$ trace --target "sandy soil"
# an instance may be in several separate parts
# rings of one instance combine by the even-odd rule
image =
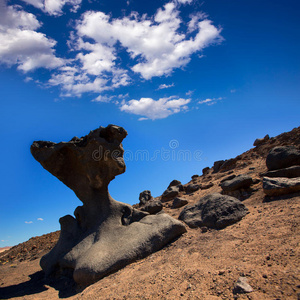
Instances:
[[[263,194],[260,173],[266,172],[265,158],[270,148],[280,144],[300,144],[300,128],[290,133],[283,135],[263,146],[252,149],[239,156],[233,169],[226,172],[210,173],[205,176],[201,176],[190,182],[201,183],[213,182],[213,187],[187,195],[183,192],[181,196],[193,203],[203,196],[213,192],[221,192],[220,181],[231,172],[235,174],[251,174],[252,178],[258,180],[251,190],[236,195],[243,200],[250,213],[238,223],[221,230],[188,229],[187,233],[160,251],[138,261],[86,288],[79,288],[66,278],[50,281],[45,279],[39,265],[39,259],[56,243],[59,232],[34,238],[0,254],[0,299],[56,299],[60,298],[75,299],[213,299],[282,299],[300,299],[300,226],[300,193],[278,197],[268,198]],[[254,291],[248,294],[233,294],[233,287],[239,276],[246,276]],[[170,209],[171,203],[166,202],[163,210],[176,218],[182,209]]]

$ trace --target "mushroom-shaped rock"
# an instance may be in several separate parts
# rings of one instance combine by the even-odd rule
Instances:
[[[221,229],[227,226],[235,223],[242,219],[248,212],[248,210],[243,203],[239,200],[233,197],[217,193],[213,193],[203,197],[195,204],[185,206],[178,218],[183,221],[192,228],[205,226],[209,228]]]
[[[75,218],[69,215],[60,218],[61,232],[59,240],[55,247],[46,255],[42,258],[40,263],[47,276],[51,275],[58,276],[62,274],[71,274],[76,282],[82,285],[88,285],[136,260],[146,256],[160,249],[172,240],[186,231],[184,225],[166,214],[153,215],[134,209],[130,205],[115,201],[108,192],[108,185],[115,176],[125,172],[125,164],[123,158],[123,148],[121,143],[128,133],[122,127],[110,125],[105,128],[101,127],[92,131],[88,135],[81,138],[74,137],[71,141],[58,143],[39,141],[32,143],[31,152],[35,159],[47,170],[74,191],[84,205],[77,207],[74,213]]]
[[[279,146],[272,149],[271,149],[266,159],[266,164],[269,171],[285,168],[296,165],[300,165],[300,150],[298,149],[294,146]]]

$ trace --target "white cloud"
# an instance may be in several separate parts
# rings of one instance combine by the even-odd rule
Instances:
[[[37,218],[38,221],[44,221],[44,219],[42,218]]]
[[[222,97],[218,97],[220,98],[208,98],[204,100],[199,101],[198,104],[204,104],[211,105],[216,104],[216,102],[225,99]]]
[[[158,9],[154,17],[149,17],[145,15],[140,17],[137,13],[132,13],[129,17],[125,17],[117,19],[112,19],[107,15],[102,12],[89,11],[84,14],[82,19],[78,22],[76,27],[78,36],[83,39],[88,38],[93,39],[96,44],[106,45],[108,52],[114,53],[117,41],[126,49],[131,59],[138,59],[131,68],[135,73],[139,73],[144,79],[150,79],[155,76],[169,75],[176,68],[180,68],[184,66],[190,61],[190,57],[193,53],[198,52],[211,44],[219,41],[222,39],[220,35],[221,29],[216,28],[211,21],[206,19],[201,21],[198,20],[205,14],[195,14],[192,18],[188,26],[188,31],[196,31],[195,36],[187,39],[186,34],[179,31],[182,21],[179,16],[178,6],[173,2],[169,2],[162,8]],[[110,68],[116,59],[112,56],[105,55],[108,61],[108,65]],[[93,49],[90,49],[93,58],[98,59],[103,53],[97,55]]]
[[[111,101],[114,97],[112,96],[103,95],[99,95],[99,96],[92,100],[92,102],[98,102],[107,103]]]
[[[121,105],[120,110],[129,113],[142,116],[139,120],[153,119],[152,120],[165,118],[171,115],[187,109],[187,105],[190,101],[190,99],[177,98],[173,96],[168,98],[161,98],[158,100],[154,100],[151,98],[142,98],[139,100],[131,100]]]
[[[26,224],[32,224],[34,222],[30,221],[25,221]]]
[[[163,84],[159,85],[158,89],[157,90],[165,89],[169,88],[174,87],[174,83],[173,83],[169,85],[165,84]]]
[[[231,88],[230,93],[235,93],[236,91],[236,89],[232,89]]]
[[[72,12],[76,12],[80,6],[82,0],[22,0],[28,4],[32,5],[37,8],[50,15],[58,16],[62,14],[62,10],[65,5],[67,5],[71,6],[71,10]]]
[[[174,0],[177,1],[178,3],[185,4],[190,4],[194,1],[192,0]]]
[[[3,0],[0,0],[0,5],[1,9],[0,16],[0,62],[10,65],[18,65],[18,69],[27,72],[42,67],[49,69],[54,69],[64,64],[63,60],[55,56],[54,46],[56,45],[56,41],[48,38],[42,33],[36,31],[41,25],[38,21],[35,16],[22,10],[16,6],[7,6]]]

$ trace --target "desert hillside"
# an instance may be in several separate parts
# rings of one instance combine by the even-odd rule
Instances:
[[[300,299],[300,228],[300,192],[296,190],[286,193],[273,194],[267,195],[263,188],[263,179],[268,171],[265,160],[273,147],[293,145],[300,150],[300,126],[287,133],[271,138],[266,138],[256,142],[257,146],[233,159],[229,159],[199,171],[199,175],[193,174],[191,181],[183,184],[174,197],[166,192],[152,201],[162,201],[164,212],[177,219],[187,205],[192,205],[205,196],[214,193],[220,193],[239,198],[249,211],[239,222],[218,230],[204,226],[193,228],[187,226],[187,232],[163,249],[120,270],[85,288],[76,286],[71,280],[65,278],[46,280],[39,264],[40,258],[52,249],[59,237],[59,231],[33,238],[26,242],[13,247],[0,253],[0,299],[56,299],[60,298],[75,299],[254,299]],[[234,190],[225,190],[224,183],[239,177],[240,174],[251,178],[251,184]],[[234,290],[235,285],[240,277],[245,278],[252,289],[247,292]],[[178,205],[173,204],[175,197],[185,201]],[[144,208],[137,203],[135,208]],[[269,172],[267,177],[274,176]]]

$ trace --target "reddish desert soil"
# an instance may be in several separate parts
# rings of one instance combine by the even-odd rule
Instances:
[[[282,299],[300,299],[300,227],[300,193],[270,198],[264,196],[260,173],[267,171],[265,164],[266,155],[271,148],[278,145],[300,145],[300,127],[270,140],[264,145],[252,149],[237,157],[236,163],[230,171],[213,173],[211,169],[208,175],[198,177],[190,182],[207,184],[211,181],[214,185],[210,188],[187,195],[182,191],[181,196],[193,203],[203,196],[213,192],[221,192],[220,181],[230,174],[250,174],[253,179],[258,179],[252,190],[244,191],[235,195],[241,199],[249,209],[249,214],[239,222],[222,230],[188,229],[187,233],[160,251],[132,264],[86,288],[78,288],[67,278],[56,280],[45,280],[38,260],[54,246],[59,236],[57,232],[33,238],[0,254],[0,299],[56,299],[60,298],[75,299],[212,299]],[[245,276],[253,289],[253,293],[233,295],[233,287],[239,276]],[[176,218],[182,209],[171,209],[171,202],[164,203],[164,211]]]

